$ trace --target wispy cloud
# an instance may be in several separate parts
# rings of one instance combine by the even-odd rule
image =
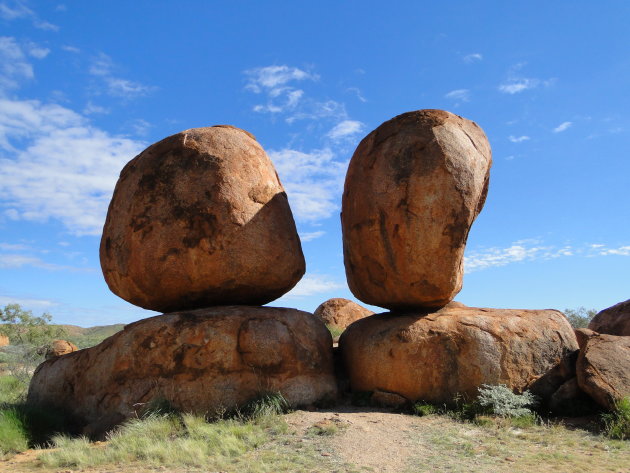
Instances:
[[[96,235],[100,234],[111,195],[121,167],[144,148],[145,144],[128,138],[114,136],[90,125],[86,118],[62,106],[46,104],[37,101],[0,99],[0,197],[0,207],[7,218],[34,221],[45,221],[51,218],[61,221],[70,232],[79,235]]]
[[[528,262],[538,260],[549,260],[557,258],[577,256],[586,257],[609,256],[630,256],[630,245],[625,245],[614,247],[602,244],[583,244],[578,246],[572,245],[557,246],[544,244],[539,240],[531,239],[518,241],[505,248],[495,247],[479,250],[472,250],[465,257],[465,271],[469,273],[495,267],[505,266],[513,263]]]
[[[446,94],[445,93],[445,98],[450,99],[456,101],[464,102],[468,102],[470,98],[470,90],[468,89],[457,89],[451,91]]]
[[[524,135],[518,137],[511,135],[508,138],[509,141],[513,143],[520,143],[531,139],[529,138],[531,137]]]
[[[330,139],[335,140],[339,140],[354,136],[363,132],[365,126],[362,122],[354,120],[344,120],[336,125],[329,131],[327,135]]]
[[[16,297],[6,296],[0,296],[0,305],[4,306],[10,304],[18,304],[24,308],[44,308],[52,307],[58,305],[58,303],[50,300],[31,298]]]
[[[358,100],[364,103],[367,102],[367,99],[363,96],[361,91],[359,88],[355,87],[350,87],[345,90],[348,92],[355,94]]]
[[[337,162],[333,152],[329,148],[308,152],[304,152],[287,148],[276,151],[271,149],[268,153],[276,168],[287,193],[293,211],[297,219],[303,221],[314,221],[331,216],[338,208],[338,197],[342,190],[347,162]]]
[[[49,263],[36,256],[21,254],[0,254],[0,269],[15,269],[25,267],[33,267],[46,270],[53,271],[67,270],[72,271],[84,271],[91,272],[95,270],[91,268],[80,268]]]
[[[28,61],[22,48],[13,37],[0,37],[0,93],[9,89],[14,89],[18,87],[23,80],[34,79],[33,67]]]
[[[301,241],[304,242],[312,241],[313,240],[319,238],[325,234],[327,232],[323,231],[313,231],[315,232],[310,232],[300,233],[299,236]]]
[[[25,2],[18,0],[9,0],[0,2],[0,17],[8,21],[11,21],[19,19],[28,19],[32,21],[33,26],[41,30],[54,31],[58,31],[59,27],[58,26],[41,19],[34,11],[27,7]]]
[[[566,130],[570,127],[572,126],[572,122],[568,121],[565,121],[553,129],[554,134],[555,133],[559,133],[562,132]]]
[[[246,70],[244,73],[247,77],[246,89],[257,94],[265,94],[267,97],[267,103],[254,105],[253,110],[260,113],[279,113],[295,109],[303,96],[304,91],[293,86],[291,83],[307,80],[316,81],[319,77],[315,74],[305,71],[296,67],[291,67],[284,65],[279,66],[275,65]]]
[[[472,53],[463,57],[464,62],[468,63],[472,63],[477,62],[483,60],[483,55],[480,53]]]
[[[525,77],[519,72],[525,67],[526,63],[518,63],[510,68],[508,72],[508,79],[497,87],[500,92],[512,95],[542,86],[546,87],[552,85],[555,81],[555,79],[548,79],[544,80],[536,78],[531,78]]]
[[[318,294],[325,293],[343,288],[345,286],[327,276],[321,275],[305,275],[292,290],[283,296],[283,298],[292,298],[310,296]]]
[[[133,98],[145,96],[157,90],[157,87],[142,84],[138,82],[118,77],[114,73],[116,68],[111,58],[104,53],[100,53],[93,61],[89,71],[90,74],[96,77],[101,78],[104,83],[106,93],[115,97],[128,98]]]

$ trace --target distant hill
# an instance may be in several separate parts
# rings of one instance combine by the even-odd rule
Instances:
[[[85,348],[96,345],[108,337],[118,332],[124,328],[125,324],[116,324],[114,325],[97,326],[85,328],[73,325],[56,325],[64,330],[67,334],[66,339],[81,348]]]

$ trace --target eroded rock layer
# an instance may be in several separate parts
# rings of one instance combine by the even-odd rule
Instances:
[[[574,332],[566,319],[560,312],[552,310],[516,310],[475,308],[452,304],[436,312],[417,312],[400,315],[385,313],[359,320],[348,327],[341,337],[340,346],[352,390],[392,393],[411,401],[421,400],[439,403],[450,403],[457,395],[476,398],[480,384],[504,384],[517,391],[528,389],[544,397],[549,397],[566,381],[573,376],[568,361],[578,348]]]
[[[166,314],[135,322],[96,346],[45,361],[37,369],[30,384],[28,402],[63,409],[82,426],[87,434],[100,433],[135,415],[153,400],[166,400],[175,408],[188,412],[207,414],[241,405],[262,393],[281,392],[291,405],[308,405],[318,400],[336,395],[336,384],[333,373],[332,346],[331,336],[325,326],[311,314],[293,309],[262,307],[227,306]]]

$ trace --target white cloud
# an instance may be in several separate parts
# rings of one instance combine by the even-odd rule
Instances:
[[[333,100],[320,101],[312,100],[308,100],[301,104],[300,110],[296,111],[286,119],[286,122],[290,124],[300,120],[318,120],[330,118],[336,120],[342,120],[347,118],[347,113],[343,104]]]
[[[45,308],[58,305],[57,303],[49,300],[29,298],[25,298],[5,296],[0,296],[0,305],[5,306],[9,304],[18,304],[23,307],[21,308],[30,307]]]
[[[0,157],[0,206],[10,218],[41,222],[53,218],[59,220],[73,233],[79,235],[100,235],[109,201],[119,173],[124,164],[144,148],[144,143],[122,137],[113,136],[90,125],[85,118],[62,106],[43,104],[37,101],[23,101],[0,99],[0,148],[5,151]],[[14,140],[20,141],[20,150],[13,147]]]
[[[517,137],[510,135],[508,138],[509,141],[513,143],[520,143],[531,139],[529,138],[531,137],[524,135]]]
[[[354,120],[344,120],[336,125],[329,131],[327,135],[330,139],[335,140],[345,139],[346,138],[351,137],[362,132],[364,128],[364,124],[362,122]]]
[[[18,244],[0,243],[0,251],[23,251],[31,249],[26,245],[22,244]]]
[[[27,7],[25,2],[19,0],[7,1],[0,2],[0,17],[6,20],[11,21],[18,19],[30,19],[35,27],[39,29],[51,31],[58,31],[59,27],[41,19],[38,16],[34,11]]]
[[[604,245],[592,245],[592,247],[595,247],[597,255],[604,256],[612,255],[625,256],[630,256],[630,245],[618,247],[619,248],[608,248]]]
[[[50,53],[50,49],[40,46],[32,42],[26,44],[26,49],[29,55],[37,59],[42,59],[46,57]]]
[[[347,91],[355,94],[358,100],[364,103],[368,101],[367,100],[362,94],[360,89],[356,87],[351,87],[346,89]]]
[[[522,92],[526,90],[536,88],[541,82],[537,79],[522,78],[518,79],[513,79],[499,86],[499,90],[504,93],[510,94],[514,94]]]
[[[451,99],[452,100],[465,102],[469,101],[470,95],[470,91],[467,89],[457,89],[451,91],[446,94],[445,93],[445,98]]]
[[[302,70],[298,68],[283,65],[281,66],[269,66],[256,68],[245,71],[249,79],[246,88],[256,93],[260,93],[268,90],[273,97],[278,95],[279,86],[283,86],[288,83],[293,81],[310,80],[318,80],[318,76]]]
[[[464,56],[463,60],[468,63],[471,63],[475,62],[480,61],[483,59],[483,55],[480,53],[472,53],[465,56]]]
[[[0,92],[3,90],[17,88],[22,80],[27,79],[32,79],[34,76],[32,65],[26,60],[26,56],[20,45],[16,42],[15,38],[9,37],[0,37]]]
[[[319,238],[325,234],[327,232],[323,231],[314,231],[316,232],[312,232],[300,233],[299,236],[301,241],[304,242],[312,241],[313,240]]]
[[[569,121],[565,121],[553,129],[554,134],[555,133],[559,133],[564,131],[568,129],[572,124],[573,123]]]
[[[338,210],[339,195],[341,194],[347,164],[335,161],[333,152],[328,148],[308,153],[286,148],[278,151],[270,150],[268,153],[274,164],[287,193],[293,212],[298,220],[307,221],[314,221],[328,217]]]
[[[141,96],[145,96],[158,89],[153,86],[148,86],[141,83],[118,77],[114,75],[115,66],[111,58],[104,53],[100,53],[93,61],[89,71],[91,75],[101,78],[104,83],[106,92],[110,95],[116,97],[129,98],[133,98]]]
[[[343,288],[345,286],[333,280],[326,276],[318,275],[306,275],[298,282],[296,286],[283,297],[290,298],[309,296],[336,290]]]
[[[108,114],[110,110],[106,108],[98,105],[93,104],[90,100],[85,107],[82,113],[86,115],[99,114]]]
[[[61,49],[67,52],[74,53],[79,53],[82,51],[78,48],[73,46],[67,45],[65,45],[61,47]]]

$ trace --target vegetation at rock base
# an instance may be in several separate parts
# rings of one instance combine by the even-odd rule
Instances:
[[[580,307],[576,309],[565,309],[563,312],[569,321],[572,327],[576,329],[579,328],[587,328],[590,322],[598,312],[597,310],[593,309],[587,309],[584,307]]]
[[[602,420],[604,423],[604,433],[608,438],[623,440],[630,440],[630,397],[625,397],[616,403],[615,408],[612,412],[602,414]]]

